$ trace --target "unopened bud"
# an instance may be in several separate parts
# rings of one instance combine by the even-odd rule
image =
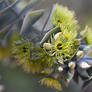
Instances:
[[[44,43],[43,46],[44,49],[49,50],[51,49],[52,45],[49,43]]]
[[[87,69],[91,67],[91,65],[90,65],[86,62],[80,62],[79,65],[82,69]]]
[[[62,32],[58,32],[54,37],[55,41],[56,40],[62,35]]]
[[[63,69],[60,65],[60,67],[58,67],[58,71],[61,72],[63,71]]]
[[[78,51],[76,55],[78,56],[76,57],[82,57],[84,53],[82,52],[84,51]]]
[[[74,69],[75,67],[75,63],[74,62],[70,62],[68,65],[68,67]]]

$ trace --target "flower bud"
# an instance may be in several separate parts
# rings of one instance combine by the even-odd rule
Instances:
[[[58,32],[54,37],[55,41],[56,40],[62,35],[62,32]]]
[[[63,71],[63,69],[60,65],[60,67],[58,67],[58,71],[61,72]]]
[[[91,65],[90,65],[86,62],[84,61],[82,61],[77,64],[83,69],[87,69],[91,67]]]
[[[44,43],[43,46],[44,49],[49,50],[51,49],[52,45],[49,43]]]
[[[82,52],[84,51],[78,51],[76,55],[78,56],[76,57],[82,57],[84,53]]]
[[[75,63],[74,62],[70,62],[68,65],[68,67],[74,69],[75,67]]]

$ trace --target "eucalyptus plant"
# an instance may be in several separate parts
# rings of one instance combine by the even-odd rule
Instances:
[[[42,31],[41,31],[37,29],[32,25],[43,15],[44,10],[37,10],[33,11],[29,9],[36,3],[36,0],[31,1],[31,3],[30,3],[24,7],[22,7],[22,9],[18,7],[18,4],[25,2],[20,0],[13,3],[7,0],[2,0],[0,3],[8,1],[8,4],[6,8],[0,10],[0,18],[5,18],[5,17],[9,18],[6,15],[11,11],[14,15],[15,16],[12,15],[6,23],[6,21],[1,25],[0,26],[0,31],[1,47],[5,48],[10,51],[4,51],[8,52],[2,55],[2,48],[0,51],[0,57],[9,55],[10,60],[13,60],[11,59],[13,56],[13,59],[17,64],[22,66],[24,70],[24,71],[29,72],[35,73],[42,78],[40,81],[40,83],[49,87],[54,88],[58,90],[62,90],[62,85],[68,86],[68,85],[73,79],[77,84],[78,82],[80,77],[83,81],[83,88],[89,84],[87,83],[90,83],[92,79],[92,58],[90,55],[92,48],[92,31],[87,25],[83,31],[79,31],[79,27],[78,22],[76,19],[75,14],[74,12],[69,10],[68,8],[58,4],[55,4],[51,10],[51,11],[45,24],[43,27]],[[54,27],[44,32],[44,30],[48,22],[49,19]]]

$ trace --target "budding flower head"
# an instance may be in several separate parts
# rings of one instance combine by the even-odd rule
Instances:
[[[46,52],[48,52],[50,56],[55,56],[56,58],[56,60],[57,58],[59,62],[59,59],[62,64],[64,60],[65,61],[66,61],[72,58],[76,52],[80,43],[80,40],[76,39],[69,39],[72,38],[68,35],[66,38],[66,34],[65,36],[62,32],[58,32],[58,33],[52,36],[51,37],[48,41],[48,43],[44,43],[43,46],[44,49],[48,51]],[[68,32],[67,34],[69,34]]]
[[[68,8],[58,4],[55,4],[55,5],[52,15],[51,20],[54,26],[59,26],[63,32],[65,30],[71,31],[71,30],[75,31],[79,29],[77,28],[79,28],[77,23],[78,23],[76,19],[75,18],[75,13],[74,12],[69,10]]]
[[[55,27],[59,27],[59,29],[52,31],[51,29],[50,32],[45,35],[46,36],[45,39],[46,37],[46,42],[48,41],[48,43],[45,43],[43,45],[44,49],[46,49],[50,56],[52,56],[56,57],[56,60],[57,58],[59,62],[60,60],[60,63],[64,63],[66,61],[70,60],[75,54],[78,49],[79,43],[80,45],[80,40],[77,40],[76,38],[78,33],[77,31],[78,27],[77,22],[74,16],[75,15],[74,12],[73,12],[67,9],[69,8],[61,6],[57,4],[56,4],[52,13],[51,19],[52,23]]]

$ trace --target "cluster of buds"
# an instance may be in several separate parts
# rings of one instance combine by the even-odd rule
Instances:
[[[91,71],[92,67],[92,57],[87,56],[92,49],[92,45],[86,45],[82,44],[82,42],[84,39],[85,38],[81,38],[78,40],[79,42],[77,45],[76,51],[74,50],[75,51],[72,56],[73,57],[71,57],[67,59],[67,58],[68,57],[63,55],[67,55],[63,48],[66,48],[66,50],[69,44],[65,45],[64,44],[68,41],[64,39],[64,37],[63,32],[59,32],[57,33],[51,37],[49,41],[48,42],[44,42],[43,44],[43,48],[50,56],[55,57],[56,57],[57,69],[56,67],[57,71],[54,75],[56,79],[61,78],[62,78],[61,80],[63,81],[66,86],[66,84],[68,85],[70,81],[76,77],[77,77],[81,76],[79,77],[83,79],[84,77],[85,79],[85,80],[83,87],[86,83],[85,82],[89,81],[90,80],[91,82],[92,75],[87,72],[90,71]],[[68,48],[71,49],[70,51],[73,51],[74,48]],[[75,45],[72,42],[71,40],[71,45]],[[71,52],[69,52],[68,56],[69,55],[71,55]],[[48,33],[46,35],[50,33],[48,31]],[[78,73],[78,75],[75,74]],[[61,77],[62,75],[63,77],[63,78]],[[58,75],[57,77],[55,76]],[[44,37],[43,39],[45,39]]]

